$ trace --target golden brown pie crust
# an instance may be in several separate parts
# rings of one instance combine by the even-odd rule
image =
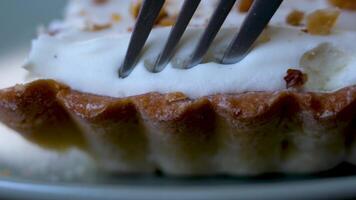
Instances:
[[[309,93],[292,91],[262,92],[249,92],[238,94],[219,94],[191,100],[180,93],[163,94],[153,93],[125,98],[113,98],[89,94],[75,91],[64,85],[52,80],[39,80],[25,85],[20,85],[0,91],[0,121],[20,133],[29,140],[44,147],[59,150],[75,147],[81,149],[99,160],[101,165],[107,169],[125,173],[149,173],[159,169],[168,174],[193,175],[224,173],[242,175],[258,174],[269,172],[291,172],[295,173],[315,172],[329,169],[345,161],[356,164],[355,126],[356,106],[356,87],[350,87],[331,93]]]

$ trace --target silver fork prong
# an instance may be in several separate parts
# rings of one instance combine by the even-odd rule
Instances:
[[[284,0],[255,0],[239,32],[234,39],[228,48],[221,60],[222,64],[231,64],[236,63],[242,60],[248,53],[254,43],[267,25],[283,1]]]
[[[221,0],[218,5],[213,15],[210,20],[208,25],[201,38],[200,39],[198,44],[189,60],[183,64],[185,69],[191,68],[199,64],[202,60],[204,55],[205,55],[216,36],[228,15],[234,5],[236,1],[237,0]]]
[[[163,50],[159,55],[152,69],[152,72],[159,72],[163,70],[168,63],[172,57],[174,51],[185,31],[190,21],[198,7],[201,1],[202,0],[186,0],[179,15],[175,25],[174,26],[171,31],[168,39],[165,45]]]
[[[158,16],[164,4],[165,0],[145,0],[139,14],[134,30],[132,34],[127,52],[123,63],[119,70],[119,77],[124,78],[130,74],[134,67],[141,51],[144,46],[153,27],[154,23]]]

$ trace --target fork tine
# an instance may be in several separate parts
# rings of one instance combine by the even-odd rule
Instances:
[[[132,34],[127,52],[123,63],[119,70],[119,78],[125,78],[130,74],[134,67],[137,61],[139,55],[151,31],[155,21],[157,18],[164,4],[165,0],[145,0],[139,14],[134,30]]]
[[[159,72],[163,70],[166,65],[167,65],[173,54],[173,52],[185,31],[190,21],[199,5],[201,1],[202,0],[186,0],[178,17],[178,19],[171,31],[168,39],[163,50],[159,55],[152,69],[152,72]]]
[[[239,32],[228,48],[221,60],[222,64],[229,64],[236,63],[242,60],[248,53],[251,47],[267,25],[283,1],[284,0],[255,0],[252,7],[247,16]]]
[[[187,69],[193,67],[201,62],[203,57],[207,51],[216,36],[228,15],[234,5],[236,1],[237,0],[221,0],[214,13],[207,27],[199,41],[199,42],[190,59],[189,62],[185,63],[184,64],[183,68]]]

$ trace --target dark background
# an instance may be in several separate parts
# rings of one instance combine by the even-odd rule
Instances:
[[[37,27],[40,25],[44,25],[48,24],[51,20],[55,19],[59,19],[63,16],[66,0],[0,0],[0,55],[19,47],[24,47],[29,48],[32,40],[36,35]]]

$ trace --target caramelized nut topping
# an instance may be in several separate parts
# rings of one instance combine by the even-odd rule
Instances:
[[[270,41],[271,40],[271,36],[268,30],[268,25],[263,32],[262,32],[257,41],[259,43],[266,43]]]
[[[286,22],[290,25],[295,26],[299,26],[303,20],[304,16],[304,12],[297,10],[292,10],[294,11],[290,12],[286,19]]]
[[[142,0],[136,0],[131,3],[130,11],[133,17],[136,18],[138,17],[140,10],[142,6],[143,2]],[[162,10],[161,10],[157,19],[155,23],[156,24],[160,24],[160,21],[168,16],[168,15],[165,9],[165,6],[163,6]]]
[[[158,21],[158,25],[161,26],[173,26],[175,23],[177,18],[176,16],[174,17],[165,17]]]
[[[137,18],[139,14],[140,9],[142,5],[142,0],[135,0],[137,1],[133,1],[131,4],[130,10],[131,14],[134,18]]]
[[[167,18],[169,17],[167,11],[166,13],[165,7],[163,7],[160,13],[159,14],[159,15],[156,21],[156,24],[160,24],[159,23],[162,19]]]
[[[317,10],[309,15],[307,17],[307,27],[308,33],[312,34],[313,35],[329,35],[335,25],[340,14],[341,13],[337,10],[331,9],[325,9],[321,10]]]
[[[248,12],[252,5],[253,4],[253,0],[240,0],[240,1],[237,6],[239,12],[245,13],[243,12]]]
[[[356,0],[329,0],[329,2],[333,5],[342,9],[351,10],[356,10]]]
[[[113,13],[111,17],[113,22],[117,23],[121,21],[121,15],[117,13]]]
[[[288,69],[287,74],[284,78],[284,79],[286,82],[286,86],[289,90],[289,88],[298,89],[302,88],[307,81],[307,75],[301,71],[296,69]]]
[[[112,24],[98,24],[88,23],[88,24],[84,30],[86,31],[93,32],[101,31],[107,29],[111,28],[112,26]]]

